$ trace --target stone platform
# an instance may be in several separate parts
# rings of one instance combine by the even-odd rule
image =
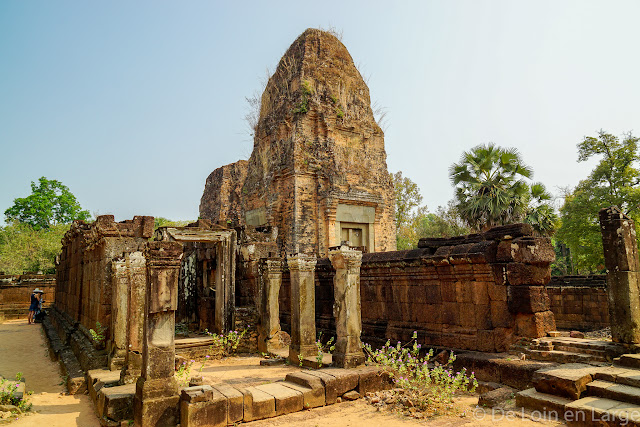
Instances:
[[[389,375],[376,367],[363,367],[351,369],[329,368],[319,369],[298,369],[287,374],[284,379],[266,383],[258,378],[251,378],[251,372],[241,381],[219,382],[191,387],[181,388],[180,407],[181,426],[222,426],[274,417],[317,407],[334,404],[343,399],[354,400],[368,393],[391,388],[393,384]],[[99,370],[92,370],[87,373],[86,382],[102,426],[119,426],[121,421],[133,419],[133,398],[135,394],[135,384],[119,385],[119,371]],[[255,367],[267,371],[270,367]]]
[[[625,425],[640,426],[640,354],[624,354],[614,360],[614,364],[606,366],[595,366],[591,364],[572,363],[541,369],[535,373],[533,379],[534,387],[520,392],[516,396],[516,405],[540,412],[548,417],[564,418],[568,425],[582,426],[587,425],[608,426]]]

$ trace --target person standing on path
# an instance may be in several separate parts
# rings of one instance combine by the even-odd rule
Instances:
[[[40,302],[42,295],[43,291],[38,288],[36,288],[31,295],[31,297],[28,318],[28,324],[34,324],[34,317],[35,313],[39,310]]]

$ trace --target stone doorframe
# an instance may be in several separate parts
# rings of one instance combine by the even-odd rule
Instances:
[[[190,243],[214,243],[216,252],[215,281],[215,333],[225,333],[235,328],[235,282],[236,260],[236,231],[232,229],[225,229],[211,224],[206,221],[199,220],[195,225],[184,227],[161,227],[156,232],[155,240],[176,241],[184,245]]]

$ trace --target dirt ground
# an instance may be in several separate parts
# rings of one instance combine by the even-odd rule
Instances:
[[[33,403],[33,407],[29,414],[21,417],[9,425],[14,426],[36,426],[59,427],[75,426],[90,427],[99,427],[100,425],[94,413],[92,403],[87,395],[70,396],[65,393],[65,389],[61,384],[60,370],[57,362],[52,362],[48,356],[41,325],[28,325],[26,318],[22,320],[10,320],[0,324],[0,375],[6,378],[14,378],[17,372],[22,372],[25,378],[27,390],[34,391],[29,400]]]
[[[58,364],[49,359],[40,325],[28,325],[26,319],[7,321],[0,325],[0,374],[6,378],[14,377],[18,371],[24,374],[27,390],[33,390],[31,398],[33,408],[30,414],[21,417],[10,426],[36,426],[59,427],[73,426],[96,427],[100,425],[94,413],[92,402],[87,395],[67,396],[62,385]],[[445,417],[429,420],[416,420],[392,413],[380,411],[363,400],[341,403],[270,419],[247,423],[247,427],[288,426],[313,427],[368,427],[381,426],[388,427],[425,425],[430,426],[532,426],[537,425],[550,426],[565,425],[557,422],[533,420],[525,413],[523,417],[519,410],[511,408],[512,412],[491,414],[475,409],[478,397],[467,396],[460,398],[459,405],[465,416]],[[259,367],[259,357],[239,357],[208,362],[201,371],[206,383],[217,383],[224,382],[238,386],[255,385],[282,380],[288,372],[297,371],[297,367],[291,366]],[[197,375],[201,364],[195,362],[191,375]]]

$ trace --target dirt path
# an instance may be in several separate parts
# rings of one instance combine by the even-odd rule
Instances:
[[[33,405],[31,413],[10,424],[12,426],[33,426],[64,427],[68,426],[99,427],[100,425],[94,413],[92,403],[87,395],[72,396],[66,395],[64,387],[60,385],[61,379],[58,364],[49,359],[40,324],[28,325],[26,318],[22,320],[11,320],[0,324],[0,375],[6,378],[13,378],[17,372],[22,372],[25,378],[27,390],[33,391],[31,398]]]

